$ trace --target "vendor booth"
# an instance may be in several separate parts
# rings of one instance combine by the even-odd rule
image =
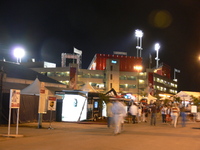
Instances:
[[[188,104],[191,102],[192,98],[192,96],[196,98],[199,98],[200,96],[200,92],[196,92],[186,91],[181,91],[175,95],[178,97],[180,97],[180,98],[186,106]]]
[[[57,95],[61,95],[63,97],[62,104],[61,121],[77,122],[79,121],[86,120],[87,118],[87,102],[88,104],[87,98],[87,94],[89,93],[82,91],[74,91],[76,90],[70,91],[70,90],[68,91],[56,92]]]

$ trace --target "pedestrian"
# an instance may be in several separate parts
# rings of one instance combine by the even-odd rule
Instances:
[[[186,111],[185,113],[186,110],[184,106],[183,105],[180,109],[181,121],[182,127],[185,127],[186,125]]]
[[[145,105],[143,105],[143,122],[147,122],[148,120],[148,115],[150,110],[149,109],[147,104]]]
[[[172,120],[171,117],[171,107],[172,106],[168,105],[166,111],[166,122],[169,122],[170,125]]]
[[[172,124],[176,129],[176,127],[177,123],[180,111],[180,110],[177,106],[177,104],[173,104],[173,108],[172,106],[171,110]]]
[[[157,108],[155,103],[153,103],[153,105],[151,107],[151,123],[149,124],[156,126],[156,120],[157,112]]]
[[[113,118],[112,120],[113,115],[112,110],[113,105],[111,101],[109,101],[106,106],[107,120],[107,127],[110,128],[110,125],[111,127],[113,120],[112,122]]]
[[[137,108],[136,103],[133,103],[133,106],[132,104],[129,110],[129,111],[132,116],[132,122],[133,124],[137,123],[137,117],[136,119],[138,112],[138,106]]]
[[[142,104],[140,103],[138,107],[138,114],[137,119],[138,117],[138,122],[141,122],[142,120]]]
[[[125,118],[127,114],[127,107],[124,101],[120,101],[123,105],[124,106],[125,114],[122,119],[121,126],[121,131],[123,131],[124,130],[124,126]]]
[[[114,130],[114,135],[120,134],[121,132],[121,127],[123,119],[126,115],[126,112],[123,104],[117,100],[116,100],[113,105],[112,108],[113,117],[114,127],[115,127]]]
[[[167,108],[165,104],[161,109],[162,121],[162,123],[166,123],[166,120]]]

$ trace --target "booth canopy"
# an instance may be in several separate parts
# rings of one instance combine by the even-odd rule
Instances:
[[[37,77],[34,82],[25,88],[21,90],[21,94],[30,95],[39,95],[40,93],[40,82]]]
[[[88,83],[90,82],[86,82],[86,83],[81,89],[82,91],[91,92],[98,92]]]
[[[196,92],[186,91],[181,91],[175,95],[179,97],[183,100],[187,100],[190,101],[191,100],[191,96],[193,96],[197,98],[200,97],[200,92]]]

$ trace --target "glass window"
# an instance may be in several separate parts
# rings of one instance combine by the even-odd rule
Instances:
[[[113,70],[113,66],[110,66],[110,71],[112,71]]]

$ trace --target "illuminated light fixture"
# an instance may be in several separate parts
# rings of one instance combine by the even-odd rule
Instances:
[[[160,47],[159,43],[156,43],[154,49],[155,47],[156,53],[156,59],[155,57],[156,63],[156,68],[158,68],[158,63],[159,65],[158,61],[161,59],[158,58],[158,54]]]
[[[15,48],[14,51],[14,55],[17,59],[17,63],[21,63],[21,58],[24,57],[25,53],[24,49],[22,48]]]
[[[143,37],[143,32],[141,30],[137,29],[136,31],[135,29],[135,36],[141,38]]]
[[[134,66],[134,70],[137,70],[138,72],[142,70],[143,67],[141,66]]]
[[[135,29],[135,35],[137,38],[137,47],[136,45],[137,53],[137,57],[141,57],[142,45],[142,40],[143,34],[142,30],[137,29],[136,31]],[[139,56],[139,52],[140,50],[140,54]]]

